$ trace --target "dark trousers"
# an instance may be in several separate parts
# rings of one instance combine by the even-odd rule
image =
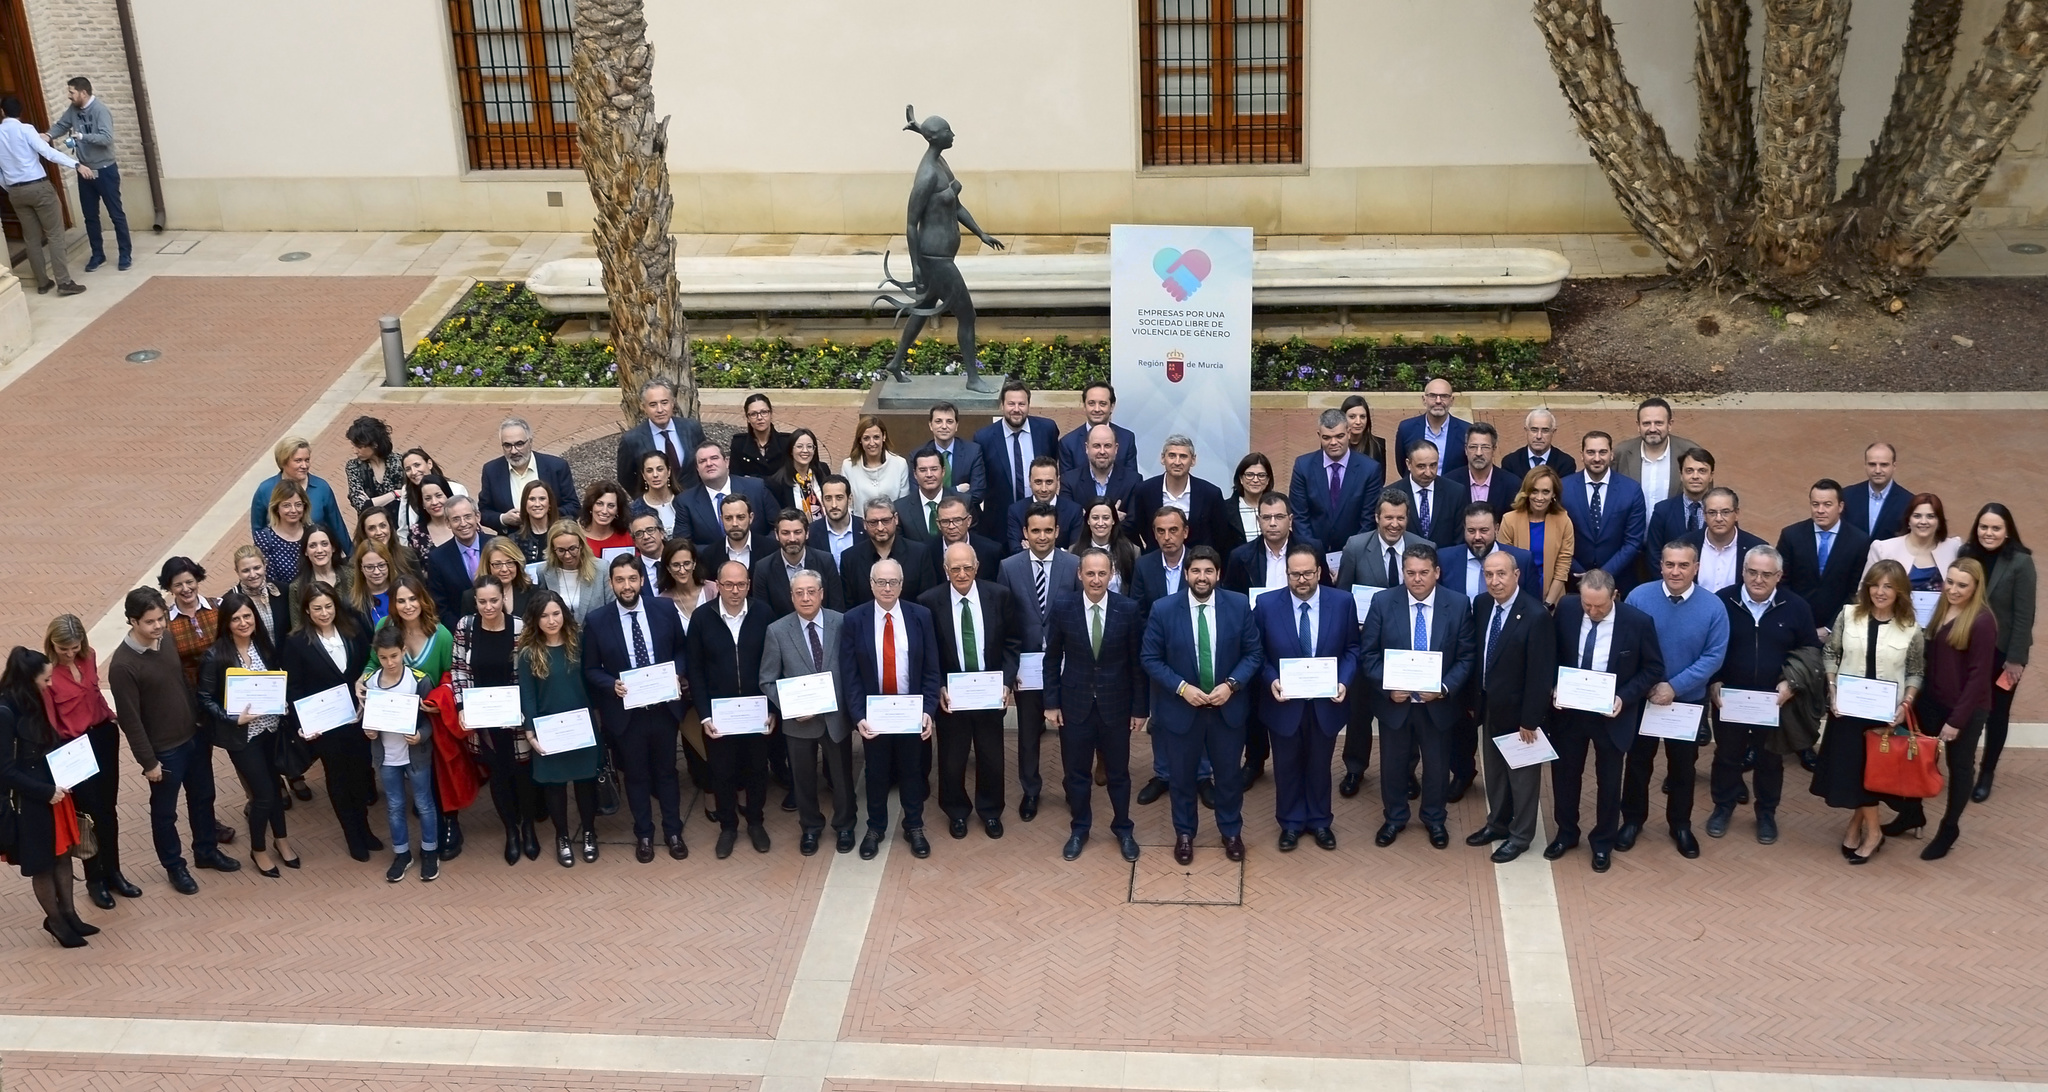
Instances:
[[[85,862],[86,879],[104,881],[120,874],[118,839],[117,793],[119,782],[119,759],[122,741],[117,721],[108,721],[88,729],[87,734],[100,772],[75,787],[73,793],[77,806],[93,820],[98,848],[97,854]]]
[[[2007,740],[2011,713],[2016,689],[2005,689],[1995,682],[2006,666],[2006,659],[2002,655],[1994,658],[1990,713],[1986,719],[1984,731],[1984,752],[1980,768],[1986,773],[1994,773]]]
[[[1449,729],[1430,722],[1418,702],[1396,726],[1381,721],[1382,764],[1380,774],[1385,822],[1400,828],[1409,822],[1408,782],[1416,751],[1420,750],[1422,770],[1420,819],[1428,827],[1443,826],[1447,821]]]
[[[1511,725],[1498,732],[1489,727],[1482,743],[1486,796],[1489,807],[1487,825],[1495,830],[1507,832],[1509,846],[1526,850],[1534,842],[1539,830],[1538,803],[1540,798],[1542,765],[1533,765],[1512,769],[1491,737],[1513,731],[1515,727]],[[1469,724],[1477,738],[1478,720],[1461,717],[1461,722]]]
[[[778,745],[770,745],[765,748],[763,757],[765,774],[779,784],[794,787],[794,777],[788,749]]]
[[[1347,690],[1347,727],[1342,750],[1344,765],[1348,775],[1359,775],[1370,768],[1373,740],[1372,730],[1373,718],[1370,708],[1370,697],[1376,689],[1361,676]]]
[[[866,790],[868,798],[868,826],[871,831],[886,834],[888,827],[888,792],[892,787],[898,790],[903,812],[903,830],[922,829],[924,804],[929,792],[926,776],[923,742],[917,734],[882,734],[864,741]]]
[[[1275,790],[1275,815],[1282,830],[1297,833],[1329,828],[1333,815],[1331,769],[1337,738],[1305,717],[1292,733],[1270,732],[1270,752]],[[1252,764],[1248,741],[1246,765]]]
[[[939,805],[949,819],[965,819],[971,810],[985,820],[1001,817],[1005,805],[1003,712],[999,710],[941,713],[936,719]],[[966,786],[966,773],[971,749],[976,780],[971,801]],[[1033,740],[1034,763],[1037,742]]]
[[[1755,755],[1755,807],[1759,814],[1774,814],[1781,800],[1784,780],[1783,756],[1769,751],[1763,745],[1765,739],[1775,728],[1724,722],[1710,709],[1713,720],[1715,750],[1710,769],[1710,794],[1716,808],[1736,806],[1743,788],[1743,763],[1746,755],[1753,750]]]
[[[1940,825],[1944,828],[1959,827],[1960,816],[1969,803],[1974,785],[1974,769],[1977,746],[1983,734],[1986,715],[1980,712],[1962,727],[1957,738],[1943,747],[1946,757],[1946,810]],[[1923,732],[1931,736],[1938,736],[1949,711],[1923,693],[1916,699],[1915,706]],[[1900,818],[1909,826],[1924,825],[1926,818],[1923,800],[1916,798],[1887,797],[1882,798],[1897,810]]]
[[[279,788],[280,773],[276,760],[279,728],[247,742],[241,750],[230,752],[231,760],[245,791],[245,815],[252,850],[266,850],[266,828],[272,837],[287,837],[285,813]]]
[[[1220,712],[1205,708],[1194,710],[1193,724],[1185,731],[1177,733],[1161,728],[1154,737],[1155,744],[1164,742],[1168,764],[1173,824],[1177,834],[1197,834],[1199,809],[1197,785],[1199,768],[1205,759],[1213,769],[1213,791],[1215,822],[1223,837],[1242,836],[1243,772],[1241,762],[1244,744],[1244,727],[1230,725]]]
[[[715,813],[721,829],[736,829],[742,815],[750,828],[763,824],[763,810],[768,790],[769,739],[765,734],[741,733],[713,738],[707,734],[705,742],[715,801]]]
[[[548,783],[540,786],[545,807],[558,838],[566,838],[583,833],[594,833],[598,813],[597,782],[595,777],[570,783]],[[568,795],[573,786],[580,824],[573,833],[568,824]]]
[[[1489,747],[1490,740],[1482,740],[1480,729],[1480,718],[1461,714],[1454,721],[1450,730],[1448,757],[1448,777],[1452,783],[1469,783],[1477,777],[1482,746],[1490,751],[1498,749]]]
[[[351,854],[367,851],[373,839],[366,819],[376,777],[370,761],[372,743],[351,727],[344,726],[323,733],[314,740],[314,750],[322,762],[330,803]]]
[[[1568,711],[1551,729],[1552,742],[1560,757],[1551,766],[1557,838],[1569,842],[1579,841],[1583,773],[1589,744],[1594,754],[1596,782],[1596,819],[1588,840],[1594,851],[1611,851],[1620,822],[1623,775],[1627,751],[1611,742],[1608,718]]]
[[[627,710],[627,725],[610,740],[633,819],[635,839],[654,837],[654,806],[659,805],[663,837],[681,836],[680,787],[677,765],[678,732],[674,720],[650,709]]]
[[[516,743],[517,729],[485,728],[480,731],[481,743],[480,754],[488,770],[490,793],[494,809],[508,831],[518,831],[532,824],[545,810],[540,788],[533,780],[530,761],[518,761]]]
[[[217,852],[213,807],[215,792],[212,767],[202,760],[197,738],[155,755],[162,771],[159,780],[150,783],[150,813],[154,845],[160,862],[168,869],[186,866],[176,823],[179,792],[184,793],[195,858],[206,858]]]
[[[1622,804],[1622,822],[1639,826],[1646,824],[1650,789],[1659,743],[1663,745],[1671,791],[1667,798],[1665,812],[1668,826],[1673,831],[1690,828],[1696,777],[1695,768],[1699,746],[1696,742],[1673,740],[1644,735],[1638,737],[1628,753],[1623,781]]]
[[[117,165],[93,168],[96,176],[93,180],[77,176],[78,191],[92,258],[104,260],[105,255],[100,217],[100,207],[103,202],[114,229],[120,262],[129,262],[133,254],[128,222],[122,203],[120,174]]]
[[[856,821],[855,797],[850,767],[850,749],[824,735],[811,738],[801,738],[784,733],[785,747],[792,773],[800,826],[805,831],[821,830],[825,824],[820,795],[819,765],[822,758],[833,801],[832,827],[836,832],[851,829]]]
[[[1129,813],[1131,792],[1129,723],[1127,719],[1115,724],[1104,723],[1099,716],[1091,714],[1086,719],[1066,720],[1059,731],[1064,788],[1071,815],[1071,830],[1076,833],[1087,833],[1092,827],[1092,761],[1099,755],[1107,772],[1106,789],[1113,813],[1111,831],[1120,836],[1134,829]]]
[[[1017,764],[1020,792],[1027,797],[1036,797],[1041,794],[1043,787],[1040,765],[1041,745],[1045,728],[1043,691],[1015,691],[1015,700],[1018,717],[1017,752]]]
[[[1264,767],[1271,756],[1272,750],[1268,729],[1259,718],[1255,704],[1253,710],[1247,715],[1244,753],[1242,757],[1243,767],[1247,770]]]

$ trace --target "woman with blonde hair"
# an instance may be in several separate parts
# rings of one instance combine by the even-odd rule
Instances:
[[[472,587],[464,590],[459,604],[458,617],[474,615],[476,608],[476,589],[491,583],[500,588],[504,601],[504,611],[515,618],[526,601],[534,584],[529,576],[523,550],[508,535],[491,538],[482,551],[477,578]]]
[[[1562,479],[1555,469],[1539,464],[1524,478],[1510,511],[1502,518],[1497,541],[1525,549],[1533,560],[1532,571],[1522,573],[1522,588],[1554,609],[1567,590],[1575,541],[1573,526],[1561,503]]]
[[[857,423],[854,443],[840,470],[841,475],[848,479],[851,489],[851,510],[856,513],[864,512],[868,500],[879,497],[893,503],[908,493],[910,480],[909,467],[903,457],[889,450],[888,429],[882,421],[872,416],[862,416]]]
[[[292,631],[294,614],[283,589],[269,580],[267,563],[261,550],[253,545],[244,545],[234,550],[232,557],[239,588],[259,605],[258,616],[273,644],[281,647],[285,637]]]
[[[1879,829],[1877,807],[1880,797],[1864,788],[1866,733],[1891,731],[1904,721],[1926,676],[1925,635],[1915,621],[1906,569],[1898,561],[1880,560],[1865,573],[1855,600],[1841,610],[1834,620],[1822,654],[1829,685],[1830,716],[1825,727],[1811,789],[1831,807],[1853,810],[1842,844],[1842,853],[1853,865],[1867,862],[1883,844],[1885,832]],[[1839,676],[1888,681],[1896,687],[1896,709],[1888,720],[1854,718],[1841,715],[1836,701]]]
[[[117,799],[121,737],[116,716],[101,691],[99,670],[84,625],[75,615],[65,614],[53,618],[46,628],[43,650],[53,667],[48,696],[51,721],[60,742],[68,742],[82,735],[88,736],[99,771],[70,790],[78,808],[93,820],[99,852],[85,861],[86,888],[93,904],[103,910],[115,908],[115,897],[140,898],[143,891],[121,875]]]
[[[549,548],[547,561],[536,583],[539,588],[553,591],[559,596],[578,624],[593,610],[612,600],[609,582],[600,576],[595,555],[580,525],[575,520],[561,519],[548,529]]]
[[[1944,858],[1959,837],[1959,820],[1973,791],[1975,754],[1991,704],[1991,688],[1998,643],[1997,619],[1987,604],[1985,572],[1977,560],[1965,558],[1948,565],[1942,584],[1942,596],[1926,632],[1926,682],[1914,706],[1922,733],[1941,739],[1947,754],[1947,806],[1936,835],[1920,853],[1923,861]],[[1926,823],[1923,801],[1914,797],[1890,801],[1900,814],[1884,828],[1886,834],[1916,834]]]

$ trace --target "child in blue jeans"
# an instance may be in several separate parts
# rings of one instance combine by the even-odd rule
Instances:
[[[438,813],[433,794],[430,710],[423,704],[411,735],[365,730],[365,735],[378,743],[377,757],[394,855],[386,876],[388,882],[399,883],[412,864],[407,813],[408,798],[420,821],[420,879],[430,882],[438,878]],[[378,629],[373,644],[378,669],[368,673],[356,684],[359,700],[370,690],[412,692],[425,698],[435,681],[405,664],[404,636],[399,626]]]

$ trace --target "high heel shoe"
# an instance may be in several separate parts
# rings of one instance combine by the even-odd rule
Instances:
[[[88,937],[97,935],[102,931],[97,927],[85,922],[77,916],[75,912],[66,912],[65,921],[75,933],[82,937]]]
[[[1959,829],[1945,825],[1939,829],[1936,837],[1927,844],[1920,855],[1922,860],[1932,861],[1945,857],[1956,841],[1959,835]]]
[[[250,854],[251,863],[259,874],[267,878],[279,878],[281,874],[279,870],[275,865],[267,869],[261,866],[257,861],[253,848]]]
[[[1988,800],[1992,792],[1995,772],[1992,768],[1986,768],[1980,771],[1973,788],[1971,799],[1974,803],[1983,803]]]
[[[46,917],[42,927],[53,936],[63,948],[72,949],[86,946],[88,942],[70,927],[69,923]]]
[[[296,870],[301,868],[302,861],[300,857],[296,855],[289,859],[277,858],[283,867]]]
[[[1915,821],[1902,816],[1889,823],[1882,824],[1880,828],[1882,834],[1889,837],[1920,838],[1924,827],[1924,818]]]
[[[1842,856],[1846,859],[1854,859],[1858,846],[1845,844],[1841,846]]]
[[[1887,839],[1886,836],[1881,835],[1879,843],[1873,847],[1868,855],[1857,853],[1852,854],[1849,859],[1850,865],[1860,865],[1867,864],[1881,849]]]

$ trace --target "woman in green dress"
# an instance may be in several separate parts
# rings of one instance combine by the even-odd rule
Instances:
[[[575,857],[568,826],[568,792],[573,785],[581,821],[580,832],[583,861],[596,862],[599,854],[595,833],[599,747],[591,746],[550,754],[541,748],[534,726],[535,718],[590,708],[581,672],[579,626],[559,595],[545,588],[532,592],[517,645],[517,674],[526,731],[533,749],[532,776],[541,787],[557,837],[556,856],[561,867],[574,867]]]

